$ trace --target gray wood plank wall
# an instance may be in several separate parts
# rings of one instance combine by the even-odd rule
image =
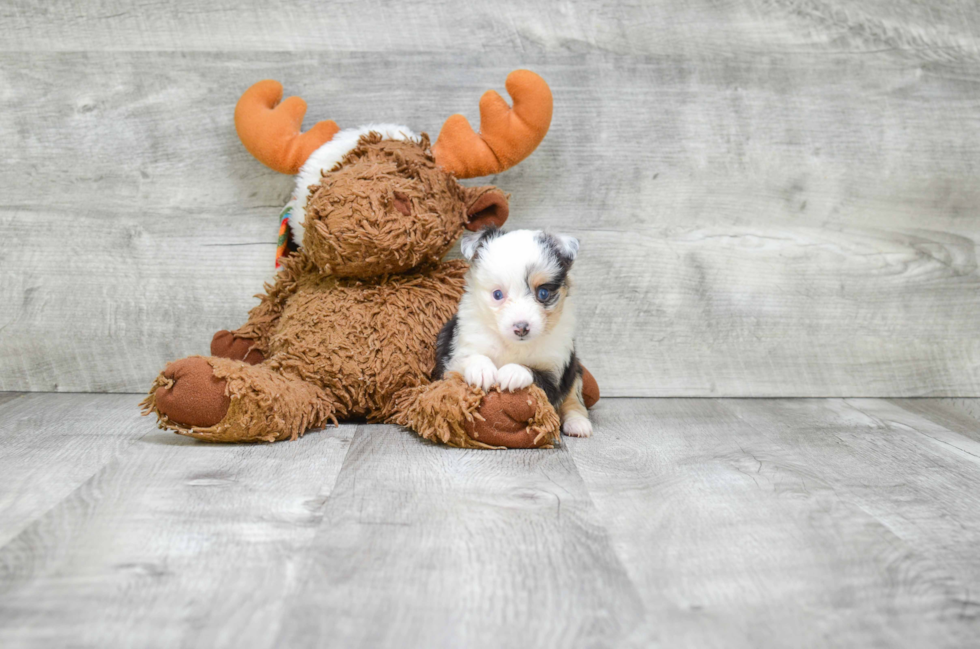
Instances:
[[[141,391],[167,360],[206,351],[213,330],[240,325],[263,281],[271,276],[277,211],[288,197],[290,180],[262,167],[241,148],[231,124],[235,100],[252,81],[273,76],[310,103],[309,119],[333,118],[344,127],[374,120],[395,120],[435,135],[447,115],[461,111],[475,122],[480,92],[501,87],[509,69],[531,66],[550,81],[556,98],[553,130],[525,164],[489,180],[513,193],[512,227],[550,227],[579,235],[579,349],[607,396],[980,396],[980,296],[975,245],[980,232],[980,6],[969,0],[747,0],[640,3],[553,2],[393,3],[176,2],[147,5],[74,1],[59,9],[42,1],[6,3],[0,19],[0,390]]]

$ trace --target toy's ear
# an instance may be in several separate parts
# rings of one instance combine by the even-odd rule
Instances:
[[[507,220],[509,213],[508,195],[493,186],[465,187],[466,195],[467,230],[476,231],[489,226],[501,227]]]

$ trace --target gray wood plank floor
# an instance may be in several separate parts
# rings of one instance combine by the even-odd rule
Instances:
[[[969,646],[980,633],[980,610],[975,587],[980,575],[980,403],[969,400],[810,399],[806,400],[604,399],[595,411],[596,435],[549,451],[463,451],[429,445],[397,427],[350,424],[309,434],[297,442],[268,445],[208,445],[157,430],[136,415],[136,395],[36,394],[0,395],[0,646],[195,647],[357,646],[364,647],[552,646],[556,647]]]

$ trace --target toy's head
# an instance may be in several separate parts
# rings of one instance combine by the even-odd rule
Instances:
[[[262,162],[280,172],[298,174],[296,193],[285,211],[293,242],[323,273],[346,277],[369,277],[403,271],[441,259],[466,228],[472,230],[502,225],[508,216],[507,195],[494,187],[463,187],[456,179],[499,173],[526,158],[542,140],[550,124],[553,103],[548,85],[535,73],[521,70],[510,73],[506,86],[515,103],[512,110],[498,94],[489,90],[480,101],[482,134],[475,133],[462,115],[453,115],[446,122],[435,145],[430,148],[428,137],[395,125],[372,125],[342,131],[332,122],[321,122],[303,134],[299,130],[306,107],[302,99],[290,98],[280,104],[282,86],[274,81],[258,82],[242,96],[235,111],[236,128],[247,149]]]

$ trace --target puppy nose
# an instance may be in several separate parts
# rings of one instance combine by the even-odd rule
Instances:
[[[530,328],[528,323],[524,321],[519,322],[513,324],[514,332],[517,336],[524,338],[528,333]]]

